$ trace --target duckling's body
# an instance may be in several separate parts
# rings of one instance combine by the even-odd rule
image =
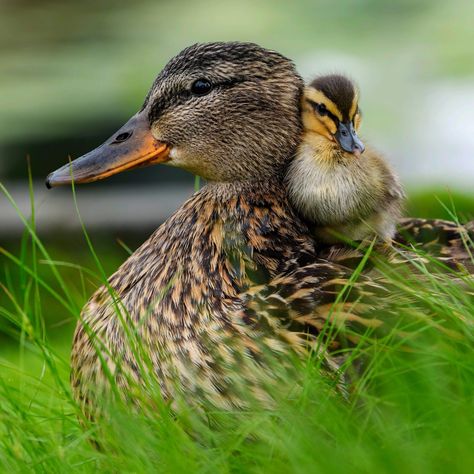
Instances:
[[[365,149],[356,134],[360,121],[360,113],[358,107],[358,95],[355,88],[349,80],[341,76],[324,76],[314,81],[306,90],[303,100],[303,114],[304,134],[295,158],[288,168],[287,180],[290,199],[295,208],[313,225],[313,230],[318,239],[332,244],[341,238],[351,240],[362,240],[371,235],[375,234],[385,241],[391,240],[395,234],[396,224],[401,215],[403,192],[398,178],[383,158],[373,149]],[[344,133],[353,134],[357,143],[353,151],[348,143],[345,150],[337,138],[338,124],[348,123]],[[351,105],[344,107],[345,102]]]
[[[320,137],[305,137],[296,157],[289,167],[289,194],[293,205],[313,225],[312,229],[318,238],[328,243],[335,242],[340,235],[349,240],[362,240],[372,234],[376,234],[384,240],[389,241],[394,236],[398,219],[401,214],[403,193],[396,177],[385,161],[375,152],[368,149],[358,158],[347,153],[334,151],[324,152],[325,145]]]

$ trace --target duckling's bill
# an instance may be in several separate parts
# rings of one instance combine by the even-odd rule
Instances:
[[[339,122],[337,130],[335,137],[342,149],[359,157],[365,150],[365,146],[359,138],[352,122]]]
[[[99,147],[54,171],[46,179],[46,184],[48,188],[74,183],[85,183],[103,179],[129,169],[165,162],[169,160],[169,146],[155,139],[151,132],[147,115],[145,111],[141,111],[133,116],[129,121]]]

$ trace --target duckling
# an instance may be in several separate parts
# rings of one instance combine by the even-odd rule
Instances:
[[[397,222],[401,215],[404,194],[397,176],[379,153],[372,149],[366,149],[357,134],[361,123],[361,112],[359,106],[359,92],[352,81],[341,75],[327,75],[316,78],[305,88],[302,104],[303,138],[293,161],[289,167],[286,179],[291,203],[310,223],[317,238],[327,243],[334,243],[342,238],[358,242],[375,233],[384,241],[390,241],[395,234]]]

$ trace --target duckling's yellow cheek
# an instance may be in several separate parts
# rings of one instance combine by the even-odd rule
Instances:
[[[331,135],[335,135],[336,131],[337,133],[337,128],[334,122],[328,117],[321,117],[321,120],[324,124],[331,134]]]
[[[305,130],[312,130],[315,125],[316,120],[314,114],[309,108],[305,107],[302,114],[302,119],[303,125]]]
[[[338,149],[338,145],[333,141],[324,136],[310,132],[305,134],[303,138],[303,143],[307,146],[306,151],[311,156],[319,162],[320,164],[325,161],[330,162],[334,156],[334,152]]]
[[[305,131],[312,132],[325,137],[329,140],[333,139],[332,135],[336,134],[336,128],[332,120],[328,119],[324,117],[318,117],[312,112],[303,112],[302,118]]]

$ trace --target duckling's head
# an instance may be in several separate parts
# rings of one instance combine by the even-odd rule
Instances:
[[[323,142],[327,148],[334,150],[341,149],[345,152],[358,156],[366,149],[357,134],[361,121],[361,114],[358,104],[359,93],[353,82],[342,75],[333,74],[318,77],[309,84],[305,89],[302,101],[302,116],[305,135],[310,141],[312,136],[319,143]]]
[[[280,54],[250,43],[231,42],[199,44],[186,48],[169,62],[155,80],[139,112],[101,146],[49,175],[47,181],[48,187],[71,183],[73,176],[76,183],[95,181],[128,169],[160,163],[182,168],[209,180],[220,182],[264,179],[280,173],[298,145],[301,131],[300,102],[303,84],[291,61]]]

